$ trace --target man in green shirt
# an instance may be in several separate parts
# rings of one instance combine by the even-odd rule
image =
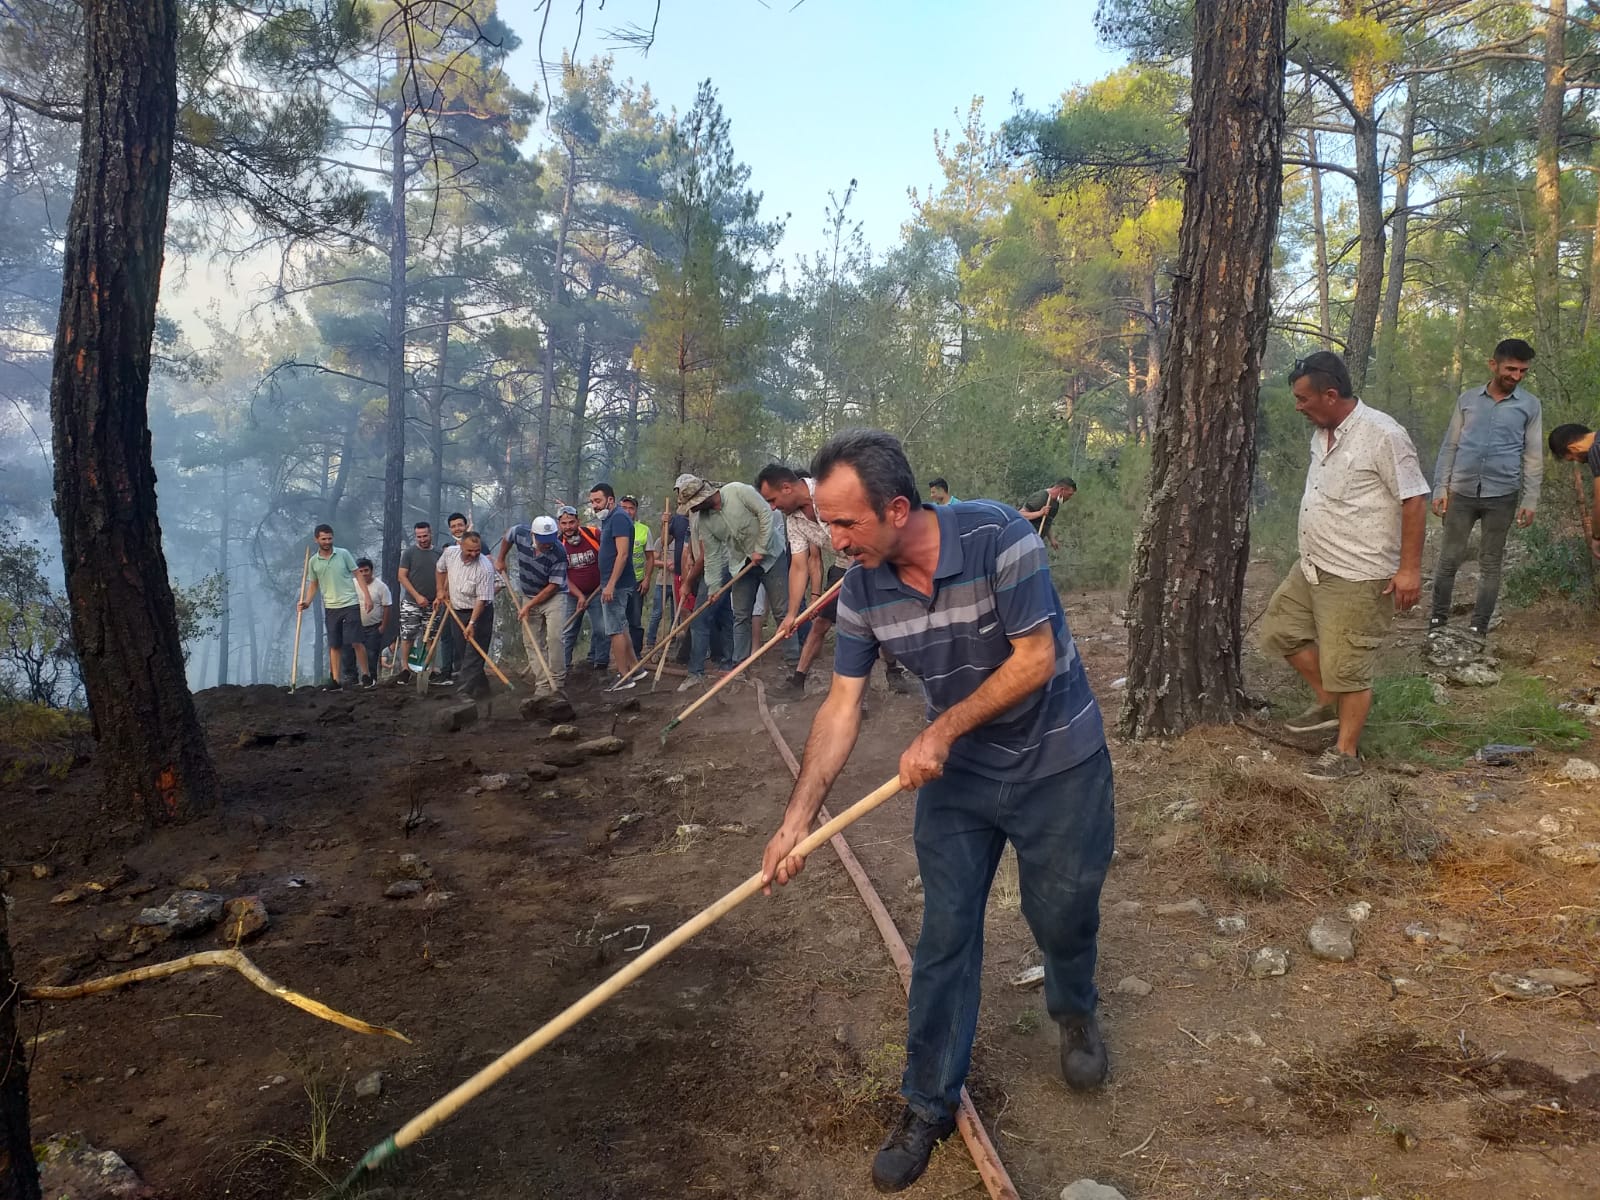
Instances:
[[[375,686],[362,633],[361,610],[372,605],[366,584],[357,573],[356,560],[347,550],[334,546],[334,532],[330,524],[319,524],[313,534],[319,550],[308,559],[308,588],[299,600],[299,609],[305,610],[319,589],[323,597],[331,680],[322,691],[342,691],[342,651],[345,646],[353,647],[362,687],[370,688]]]
[[[1052,549],[1059,549],[1059,543],[1052,531],[1053,522],[1062,504],[1072,497],[1076,490],[1075,482],[1069,477],[1062,477],[1053,485],[1029,496],[1020,506],[1021,515],[1035,525],[1040,537],[1047,540]]]

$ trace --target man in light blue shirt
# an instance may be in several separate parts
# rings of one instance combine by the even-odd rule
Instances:
[[[1490,377],[1486,384],[1465,389],[1458,398],[1436,462],[1432,511],[1444,519],[1444,537],[1434,581],[1429,633],[1447,625],[1457,571],[1464,557],[1473,523],[1481,521],[1480,578],[1471,624],[1474,634],[1486,635],[1498,596],[1506,537],[1513,519],[1523,528],[1531,524],[1537,507],[1542,476],[1543,454],[1540,400],[1521,385],[1535,354],[1532,345],[1515,337],[1499,342],[1489,363]]]

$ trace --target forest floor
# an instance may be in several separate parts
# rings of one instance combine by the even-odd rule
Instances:
[[[0,795],[18,972],[25,983],[66,983],[220,944],[220,929],[121,963],[130,919],[182,885],[263,899],[271,925],[244,949],[273,979],[356,1016],[400,1029],[413,1044],[353,1034],[275,1001],[228,971],[195,972],[97,997],[28,1006],[35,1140],[70,1130],[125,1157],[156,1197],[309,1198],[379,1139],[754,870],[790,786],[748,686],[732,688],[660,745],[680,698],[667,687],[610,697],[582,678],[571,692],[585,738],[616,733],[627,749],[517,786],[557,743],[502,693],[461,733],[435,727],[450,702],[397,687],[334,697],[262,687],[215,689],[198,697],[228,796],[218,817],[147,837],[108,822],[92,762],[53,775],[16,773]],[[1100,977],[1113,1077],[1103,1095],[1084,1099],[1065,1090],[1041,994],[1009,982],[1035,959],[1006,866],[988,911],[984,1002],[969,1090],[1022,1197],[1049,1198],[1086,1176],[1143,1198],[1382,1197],[1386,1200],[1593,1197],[1600,1169],[1600,990],[1577,979],[1600,974],[1600,785],[1562,776],[1567,759],[1600,754],[1583,742],[1496,767],[1465,760],[1467,713],[1498,742],[1525,741],[1526,720],[1491,697],[1518,683],[1451,691],[1451,719],[1396,717],[1421,731],[1349,788],[1305,784],[1298,771],[1314,749],[1238,726],[1140,746],[1115,743],[1119,850],[1104,893]],[[795,885],[738,909],[461,1113],[380,1179],[385,1197],[832,1198],[870,1195],[868,1161],[896,1110],[905,1003],[894,968],[837,858],[823,850]],[[1513,612],[1493,639],[1500,656],[1560,698],[1592,679],[1593,630],[1574,637],[1572,608]],[[909,796],[895,798],[846,835],[910,944],[920,921]],[[834,811],[885,781],[923,719],[920,698],[889,695],[878,678],[865,734],[834,793]],[[1067,612],[1109,719],[1115,719],[1126,644],[1118,593],[1071,593]],[[910,1197],[980,1197],[984,1189],[958,1138],[948,1142]],[[1321,962],[1305,949],[1311,923],[1366,901],[1352,962]],[[805,700],[773,704],[775,719],[797,752],[826,681],[822,671]],[[1286,708],[1298,697],[1283,665],[1252,662],[1252,681]],[[1416,672],[1417,617],[1396,623],[1389,672]],[[1576,975],[1525,998],[1503,995],[1508,978],[1558,967]],[[1286,975],[1251,978],[1254,951],[1287,949]],[[1273,579],[1255,569],[1247,612],[1262,608]],[[52,899],[89,880],[107,885],[70,903]],[[387,888],[419,876],[420,894],[388,899]],[[473,791],[490,772],[514,776],[506,789]],[[302,734],[250,746],[250,734]],[[355,1091],[381,1071],[377,1095]]]

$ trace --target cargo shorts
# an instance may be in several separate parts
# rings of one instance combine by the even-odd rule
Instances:
[[[1389,580],[1348,580],[1319,571],[1317,584],[1309,582],[1298,559],[1271,597],[1262,622],[1259,644],[1264,655],[1287,657],[1314,643],[1318,649],[1323,689],[1336,694],[1365,691],[1372,686],[1379,651],[1390,627],[1394,611],[1392,597],[1384,595]]]

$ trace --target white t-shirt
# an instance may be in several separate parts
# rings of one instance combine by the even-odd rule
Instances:
[[[373,627],[381,623],[385,609],[393,604],[390,591],[382,580],[375,577],[368,585],[368,591],[373,605],[369,608],[363,607],[361,611],[361,622],[364,627]]]
[[[1388,579],[1399,569],[1401,542],[1401,502],[1430,492],[1410,436],[1394,418],[1359,402],[1333,433],[1330,448],[1328,431],[1316,426],[1311,433],[1311,459],[1299,516],[1298,539],[1303,572],[1315,583],[1318,571],[1354,581]]]

